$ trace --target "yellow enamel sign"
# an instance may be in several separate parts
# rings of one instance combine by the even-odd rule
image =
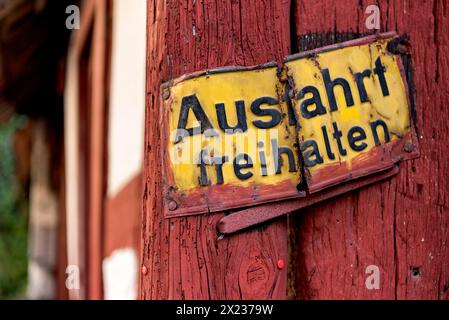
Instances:
[[[252,68],[225,68],[188,75],[167,83],[162,87],[163,105],[162,131],[163,135],[164,200],[167,216],[194,214],[224,210],[295,197],[306,197],[307,191],[311,193],[357,178],[390,168],[396,162],[412,156],[416,143],[411,124],[407,85],[403,74],[400,56],[390,53],[388,46],[395,37],[383,36],[325,48],[288,57],[281,68],[274,63]]]
[[[372,162],[371,167],[367,165],[369,157],[373,158],[377,151],[376,146],[387,144],[401,138],[411,140],[410,112],[407,87],[402,71],[400,57],[389,52],[388,45],[391,39],[387,38],[372,42],[308,53],[290,57],[285,65],[288,73],[295,84],[293,102],[300,127],[299,136],[304,163],[307,172],[310,191],[315,191],[336,183],[368,174],[382,167],[382,157]]]
[[[187,208],[211,210],[224,207],[230,208],[300,195],[297,188],[301,181],[299,154],[295,121],[293,112],[289,112],[287,104],[283,98],[283,89],[278,80],[276,65],[268,65],[259,68],[221,69],[179,79],[163,90],[168,98],[165,102],[165,107],[169,112],[166,118],[168,124],[166,154],[167,165],[171,169],[168,177],[176,190],[171,193],[169,203],[178,211]]]

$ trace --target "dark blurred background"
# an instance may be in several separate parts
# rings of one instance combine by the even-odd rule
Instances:
[[[140,243],[141,179],[144,127],[146,47],[146,0],[0,0],[0,299],[135,299],[137,295],[138,256]]]

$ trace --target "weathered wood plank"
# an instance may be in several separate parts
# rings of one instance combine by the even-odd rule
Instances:
[[[203,69],[229,65],[247,66],[274,60],[280,61],[284,55],[289,54],[290,33],[289,29],[290,1],[265,0],[261,1],[218,1],[204,0],[162,1],[148,0],[148,55],[147,78],[146,134],[144,169],[144,190],[142,260],[142,274],[140,284],[140,299],[229,299],[274,298],[281,299],[286,297],[286,268],[279,270],[277,261],[287,257],[287,230],[285,218],[266,226],[220,240],[215,229],[216,224],[223,214],[165,220],[163,216],[160,153],[160,130],[158,122],[160,112],[159,89],[162,82],[183,74]]]
[[[295,0],[295,22],[298,50],[303,50],[357,37],[361,34],[372,32],[365,27],[365,9],[370,4],[379,4],[381,13],[381,31],[394,31],[410,35],[414,78],[416,90],[417,126],[420,138],[421,158],[401,165],[401,174],[390,181],[378,184],[306,210],[294,216],[291,226],[295,233],[291,242],[296,244],[299,253],[295,257],[296,293],[298,298],[317,299],[378,299],[447,299],[449,295],[449,272],[447,267],[449,252],[447,248],[449,219],[449,186],[446,181],[449,174],[449,164],[447,154],[449,108],[447,104],[449,97],[449,57],[447,53],[449,41],[449,4],[443,0],[426,1],[394,0],[376,2],[352,0],[339,1],[323,0],[319,1]],[[380,290],[368,290],[365,285],[365,270],[370,264],[380,267]]]

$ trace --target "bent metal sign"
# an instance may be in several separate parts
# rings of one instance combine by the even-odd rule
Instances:
[[[291,198],[303,199],[327,189],[392,168],[399,161],[413,158],[418,155],[416,138],[412,122],[408,88],[403,70],[401,56],[390,52],[398,37],[391,33],[361,39],[287,57],[282,68],[274,63],[248,68],[232,67],[206,71],[184,76],[162,85],[163,109],[162,117],[164,206],[166,217],[207,213],[232,209]]]

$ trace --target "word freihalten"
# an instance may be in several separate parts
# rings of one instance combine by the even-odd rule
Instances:
[[[338,107],[334,91],[335,87],[340,86],[343,90],[347,108],[355,105],[349,82],[345,78],[339,78],[331,79],[329,69],[321,69],[323,82],[329,103],[329,108],[324,107],[319,91],[315,86],[309,85],[298,92],[297,99],[302,101],[299,107],[303,119],[310,119],[331,112],[337,111]],[[215,129],[196,95],[194,94],[182,98],[181,107],[174,144],[179,143],[185,137],[207,132],[209,136],[217,135]],[[355,125],[344,135],[337,123],[333,121],[330,135],[327,126],[321,127],[327,155],[329,159],[334,160],[336,156],[331,144],[332,138],[336,141],[339,155],[344,156],[348,154],[343,145],[343,137],[345,135],[349,146],[355,152],[363,152],[369,146],[364,141],[368,138],[364,128]],[[269,121],[257,120],[252,121],[252,125],[259,129],[272,129],[282,122],[282,113],[276,108],[261,108],[261,106],[279,106],[278,98],[264,96],[254,100],[249,107],[251,111],[255,116],[270,117]],[[380,57],[376,60],[374,69],[367,69],[354,75],[361,103],[369,102],[367,91],[363,80],[370,77],[373,73],[377,76],[384,97],[390,95],[385,75],[386,69]],[[224,132],[246,132],[248,128],[245,105],[245,101],[239,100],[235,102],[237,117],[237,124],[231,127],[227,120],[226,109],[224,103],[216,103],[215,106],[219,128]],[[215,166],[216,176],[216,184],[224,184],[223,164],[230,160],[227,156],[216,156],[207,154],[207,149],[202,149],[199,155],[200,160],[198,166],[200,170],[199,181],[201,186],[211,185],[207,173],[206,166],[211,165]],[[289,172],[297,172],[295,157],[293,151],[288,147],[278,147],[278,139],[272,139],[271,143],[275,166],[275,174],[282,174],[282,155],[287,155]],[[306,140],[301,145],[305,167],[311,167],[325,162],[316,140]],[[242,181],[249,179],[253,176],[253,161],[247,153],[241,153],[236,156],[232,163],[236,177]],[[384,130],[384,143],[390,142],[390,134],[387,124],[381,119],[370,122],[371,134],[376,146],[381,144],[378,131],[379,127]],[[260,141],[257,146],[262,149],[259,154],[262,176],[268,176],[266,156],[263,150],[264,144]],[[186,128],[190,109],[200,124],[200,131],[195,128]],[[289,112],[289,125],[295,125],[294,112]],[[316,107],[311,110],[311,106]]]

